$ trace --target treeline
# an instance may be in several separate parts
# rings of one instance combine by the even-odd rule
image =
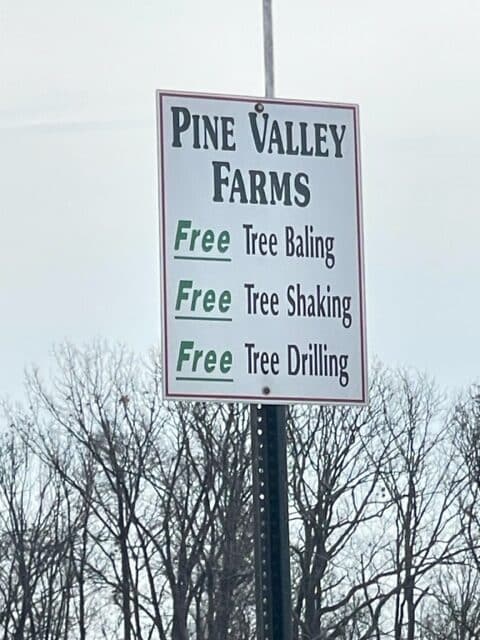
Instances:
[[[57,353],[57,373],[45,383],[36,371],[27,380],[28,399],[23,407],[5,406],[0,445],[0,640],[113,640],[254,640],[255,613],[249,407],[237,404],[161,403],[161,367],[154,357],[143,363],[124,350],[96,346],[81,350],[66,346]],[[293,406],[288,410],[290,522],[294,640],[472,640],[480,638],[480,564],[478,491],[480,486],[480,397],[473,386],[454,402],[443,399],[433,383],[421,375],[378,368],[371,372],[370,405],[365,408]]]

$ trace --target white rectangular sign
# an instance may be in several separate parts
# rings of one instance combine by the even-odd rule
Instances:
[[[299,402],[365,404],[367,391],[358,110],[356,105],[164,92],[157,92],[161,240],[163,357],[164,398],[272,403]]]

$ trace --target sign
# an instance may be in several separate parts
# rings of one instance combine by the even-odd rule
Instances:
[[[358,110],[356,105],[164,92],[157,92],[162,287],[163,387],[165,399],[181,399],[275,403],[303,402],[365,404],[367,391]]]

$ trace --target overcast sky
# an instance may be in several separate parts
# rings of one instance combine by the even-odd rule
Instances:
[[[156,170],[155,88],[251,95],[263,95],[261,0],[84,0],[80,3],[63,0],[1,0],[0,15],[0,394],[19,395],[25,366],[34,363],[48,370],[52,347],[66,339],[80,345],[98,338],[124,342],[140,353],[160,342],[159,252]],[[480,379],[480,254],[479,247],[480,101],[480,3],[476,0],[405,0],[401,3],[382,0],[273,0],[276,91],[278,97],[353,102],[360,104],[366,259],[368,353],[389,365],[407,365],[430,373],[442,385],[457,388]]]

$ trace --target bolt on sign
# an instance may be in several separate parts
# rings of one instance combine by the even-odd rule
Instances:
[[[162,324],[165,399],[181,399],[275,403],[366,403],[367,390],[362,225],[358,117],[357,105],[168,92],[157,92],[161,250]]]

